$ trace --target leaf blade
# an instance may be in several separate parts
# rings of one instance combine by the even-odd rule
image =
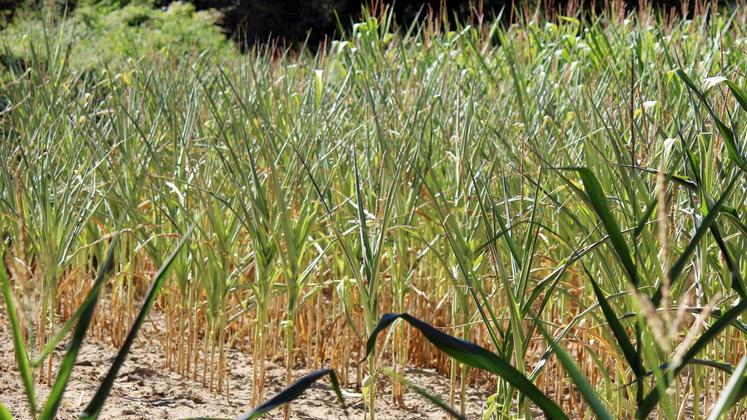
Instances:
[[[81,419],[97,418],[110,392],[117,374],[124,362],[132,344],[140,328],[144,322],[152,306],[169,269],[174,260],[189,238],[195,226],[193,225],[189,229],[155,275],[141,308],[122,346],[119,350],[109,370],[99,386],[98,390],[81,415]]]
[[[273,409],[285,404],[289,403],[297,398],[318,380],[323,377],[329,375],[331,380],[333,389],[344,410],[345,410],[344,400],[336,373],[330,368],[315,371],[300,378],[293,383],[265,402],[256,407],[249,412],[243,415],[238,417],[238,420],[252,420],[260,417]]]
[[[741,391],[746,378],[745,375],[745,371],[747,371],[747,355],[744,355],[738,364],[717,401],[714,407],[709,415],[707,420],[717,420],[727,415],[728,411],[731,407],[740,397]]]
[[[54,418],[59,407],[76,360],[84,339],[93,317],[98,299],[98,295],[102,285],[107,277],[106,275],[113,261],[115,249],[120,235],[116,234],[113,238],[110,244],[105,258],[103,263],[99,268],[92,290],[92,299],[85,302],[79,319],[74,330],[73,335],[67,351],[60,365],[58,374],[45,404],[40,415],[41,420],[50,420]]]
[[[499,356],[482,347],[468,341],[451,336],[416,318],[406,313],[396,314],[390,313],[382,316],[381,320],[369,337],[366,347],[366,358],[374,351],[377,335],[398,319],[403,319],[422,333],[438,349],[464,364],[493,373],[510,383],[531,400],[550,418],[557,419],[568,419],[567,415],[561,410],[559,406],[543,393],[528,379],[515,368]]]
[[[18,366],[19,371],[21,375],[25,392],[32,418],[36,415],[36,405],[33,375],[23,338],[17,311],[15,307],[14,298],[10,287],[10,283],[3,257],[0,259],[0,282],[2,282],[2,291],[7,310],[12,332],[13,345]]]
[[[542,326],[538,324],[540,330],[548,344],[553,348],[561,364],[576,385],[578,389],[583,396],[598,419],[607,420],[612,420],[612,416],[608,412],[594,391],[592,386],[577,367],[570,356],[563,347],[558,344],[545,330]]]
[[[574,171],[580,174],[583,183],[585,192],[589,203],[594,211],[600,219],[606,231],[609,236],[612,247],[624,268],[631,283],[636,287],[639,283],[639,277],[629,248],[615,217],[612,213],[601,185],[595,175],[588,168],[572,167],[561,168]]]

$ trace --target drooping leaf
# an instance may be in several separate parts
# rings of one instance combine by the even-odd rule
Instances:
[[[548,397],[515,368],[499,356],[482,347],[468,341],[451,336],[416,318],[406,313],[396,314],[384,314],[368,339],[366,349],[366,358],[374,351],[377,335],[398,319],[403,319],[418,330],[434,345],[440,350],[458,361],[467,365],[493,373],[512,385],[520,391],[522,395],[535,403],[550,419],[567,419],[566,415],[555,402]]]
[[[258,418],[271,410],[280,406],[291,402],[301,395],[318,380],[323,377],[329,375],[333,390],[336,394],[338,399],[344,410],[345,410],[344,400],[336,373],[331,369],[322,369],[313,372],[299,379],[262,404],[256,407],[250,412],[238,417],[238,420],[252,420]]]
[[[747,94],[739,86],[732,82],[728,80],[725,82],[732,92],[736,98],[738,102],[744,111],[747,111]]]

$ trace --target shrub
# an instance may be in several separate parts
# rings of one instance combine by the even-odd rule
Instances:
[[[42,18],[41,14],[27,12],[18,17],[9,27],[0,34],[0,43],[7,45],[6,56],[27,56],[31,45],[38,47],[44,44],[45,31],[52,31],[65,47],[69,49],[65,60],[76,69],[87,70],[120,62],[127,57],[141,57],[156,54],[179,60],[187,59],[202,51],[210,51],[220,57],[229,57],[235,54],[235,49],[215,24],[221,15],[213,10],[196,11],[195,6],[187,3],[175,2],[161,9],[153,8],[150,2],[136,0],[119,7],[122,2],[115,1],[80,4],[71,17],[61,19],[57,22]]]

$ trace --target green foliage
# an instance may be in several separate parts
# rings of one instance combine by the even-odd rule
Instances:
[[[53,32],[60,37],[66,50],[65,62],[73,68],[79,70],[96,69],[110,65],[119,66],[139,57],[158,56],[172,60],[189,60],[206,51],[221,59],[230,60],[238,54],[236,47],[230,42],[215,24],[219,17],[218,13],[210,10],[196,11],[194,5],[189,3],[174,2],[164,9],[155,8],[147,1],[134,1],[123,4],[119,2],[85,2],[77,7],[69,16],[55,19],[54,23],[46,16],[39,12],[27,13],[16,18],[11,25],[0,33],[0,44],[9,48],[9,52],[18,57],[28,57],[31,45],[44,45],[45,32]]]

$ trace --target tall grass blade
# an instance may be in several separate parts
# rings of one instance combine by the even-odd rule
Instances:
[[[95,305],[96,301],[101,290],[106,283],[106,279],[105,272],[98,271],[97,276],[91,289],[83,302],[63,325],[63,326],[36,356],[32,362],[32,366],[36,367],[43,363],[48,355],[54,350],[56,346],[66,335],[76,322],[81,318],[83,314],[91,304]],[[113,261],[108,259],[110,256],[108,252],[112,250],[111,245],[105,256],[104,264],[111,264]],[[119,233],[112,238],[112,244],[118,242]]]

